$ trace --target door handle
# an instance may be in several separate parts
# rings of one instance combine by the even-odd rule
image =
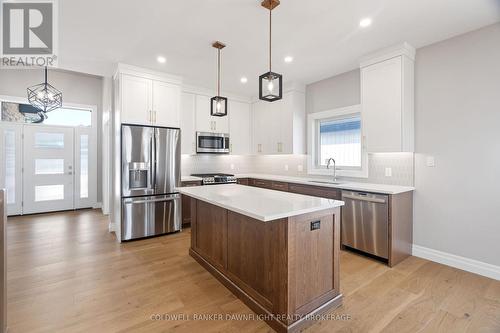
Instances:
[[[166,198],[162,198],[146,200],[136,200],[138,201],[131,200],[125,201],[122,203],[127,204],[140,204],[147,203],[162,202],[173,201],[180,198],[177,195],[176,197]]]
[[[386,202],[386,200],[384,199],[374,198],[359,196],[353,195],[349,195],[345,194],[341,197],[344,198],[360,201],[371,202],[376,203],[380,203],[385,204]]]

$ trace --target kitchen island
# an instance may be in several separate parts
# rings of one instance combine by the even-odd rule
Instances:
[[[191,199],[191,242],[190,255],[211,273],[273,328],[279,332],[297,331],[311,324],[327,311],[341,305],[342,299],[339,288],[340,216],[341,201],[233,184],[179,188],[180,192]]]

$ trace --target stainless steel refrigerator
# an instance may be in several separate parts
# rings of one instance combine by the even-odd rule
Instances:
[[[129,240],[174,232],[181,230],[181,197],[175,188],[180,186],[180,129],[134,125],[122,125],[121,132],[122,137],[121,146],[121,178],[122,182],[121,195],[122,204],[121,233],[122,240]]]

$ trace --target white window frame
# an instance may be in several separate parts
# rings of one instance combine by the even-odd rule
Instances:
[[[74,150],[75,154],[80,152],[79,146],[80,142],[79,134],[89,134],[89,188],[89,198],[80,198],[80,188],[79,184],[75,184],[74,190],[76,195],[74,204],[75,209],[91,207],[96,209],[99,205],[97,201],[97,168],[98,164],[97,159],[97,124],[98,120],[97,116],[97,105],[91,105],[72,103],[67,103],[63,102],[62,108],[87,110],[91,111],[91,127],[79,126],[67,126],[75,129]],[[2,102],[22,104],[29,104],[27,97],[19,97],[0,95],[0,106]],[[0,125],[6,126],[11,125],[16,125],[23,129],[22,125],[37,126],[46,126],[43,124],[35,124],[15,123],[2,121],[0,116]],[[80,164],[75,155],[75,173],[80,172]],[[47,125],[50,126],[59,126],[64,127],[64,125]]]
[[[323,166],[317,165],[319,151],[318,142],[319,121],[346,116],[346,117],[359,115],[361,116],[362,109],[361,105],[353,105],[351,106],[324,111],[309,114],[307,118],[307,134],[308,156],[308,174],[315,175],[333,175],[333,171]],[[368,154],[367,152],[364,137],[363,124],[361,121],[361,145],[362,149],[361,156],[361,168],[343,167],[339,166],[337,169],[336,175],[342,177],[364,178],[368,178]]]

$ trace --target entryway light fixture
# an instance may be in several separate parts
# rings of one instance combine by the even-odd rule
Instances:
[[[227,115],[227,98],[220,96],[220,90],[221,80],[220,76],[221,72],[221,51],[226,45],[219,41],[217,41],[212,44],[213,47],[217,49],[218,54],[217,55],[217,95],[211,98],[211,104],[210,108],[212,116],[222,117]]]
[[[280,0],[263,0],[261,4],[264,7],[269,10],[269,72],[262,74],[259,78],[259,99],[262,100],[271,102],[276,101],[282,99],[282,75],[277,73],[272,72],[272,10],[280,4]]]
[[[46,119],[47,117],[46,113],[62,107],[62,93],[57,89],[48,83],[47,77],[47,73],[48,69],[45,66],[44,73],[45,80],[43,83],[36,85],[27,88],[28,100],[31,105],[40,111],[38,114],[42,119]]]

